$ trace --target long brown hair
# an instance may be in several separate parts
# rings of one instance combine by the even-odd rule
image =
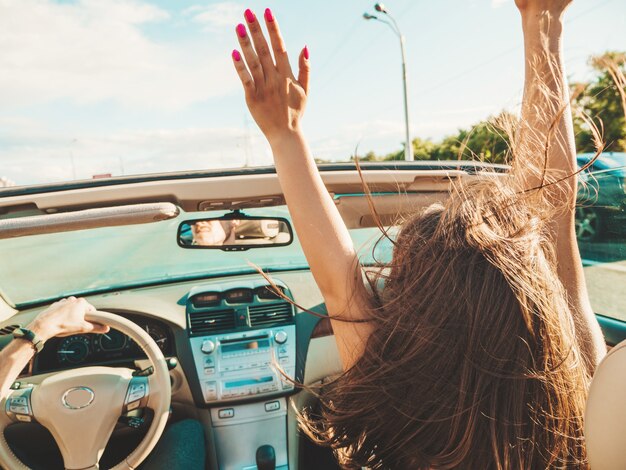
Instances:
[[[457,187],[445,205],[434,206],[405,222],[398,235],[389,272],[384,276],[384,289],[377,293],[381,303],[367,313],[373,330],[361,359],[323,391],[322,419],[303,417],[303,429],[318,442],[332,447],[346,468],[426,469],[431,468],[549,468],[584,464],[585,454],[582,438],[582,419],[589,377],[578,350],[571,313],[555,270],[554,252],[543,230],[544,206],[527,195],[522,205],[519,194],[499,177]]]

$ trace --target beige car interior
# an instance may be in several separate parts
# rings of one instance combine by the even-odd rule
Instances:
[[[145,331],[129,320],[106,312],[96,312],[88,315],[90,321],[109,325],[133,339],[145,353],[154,371],[149,377],[134,377],[130,368],[90,367],[69,370],[41,377],[31,377],[32,388],[14,391],[0,402],[1,409],[11,410],[12,401],[27,398],[29,404],[26,416],[32,417],[51,431],[60,449],[67,470],[96,469],[117,420],[120,410],[137,401],[154,411],[154,417],[144,438],[136,449],[113,469],[120,470],[134,469],[141,463],[155,446],[165,427],[169,416],[171,393],[169,375],[164,356],[155,342]],[[0,464],[5,468],[27,468],[13,453],[3,437],[0,441]],[[0,413],[0,432],[4,437],[4,430],[11,421],[6,413]],[[27,389],[29,397],[23,396]],[[62,395],[62,400],[53,399]]]
[[[314,394],[304,389],[276,395],[260,393],[257,398],[212,403],[215,391],[204,378],[195,376],[194,363],[201,377],[207,349],[236,340],[223,336],[189,337],[189,299],[198,292],[227,290],[239,284],[257,286],[262,280],[258,274],[199,280],[120,290],[86,297],[98,310],[115,314],[100,313],[95,317],[118,329],[138,342],[149,359],[135,361],[140,369],[152,364],[156,372],[149,377],[147,405],[155,410],[155,417],[142,444],[115,469],[134,468],[151,451],[163,429],[171,405],[172,413],[199,420],[204,426],[209,469],[226,470],[255,469],[254,454],[259,445],[269,444],[276,448],[276,469],[297,469],[300,461],[301,441],[297,426],[296,411],[317,404]],[[177,179],[67,189],[21,196],[0,197],[0,239],[5,234],[47,233],[46,220],[50,220],[53,231],[102,226],[112,222],[141,223],[175,217],[182,211],[241,209],[285,204],[276,173]],[[36,419],[50,427],[69,469],[95,468],[133,379],[129,370],[110,367],[89,367],[23,378],[35,385],[31,397]],[[587,414],[587,428],[590,458],[594,469],[626,468],[626,344],[622,343],[604,360],[593,383]],[[452,184],[461,179],[486,177],[483,173],[469,173],[460,168],[441,170],[368,170],[362,174],[372,192],[376,209],[384,224],[392,224],[421,208],[445,199]],[[302,362],[303,384],[314,389],[342,371],[330,323],[321,319],[312,331]],[[363,192],[360,175],[354,170],[322,171],[322,177],[349,228],[372,227],[375,221],[365,198],[349,196]],[[85,413],[97,414],[96,422],[103,423],[97,430],[82,427],[68,417],[67,410],[53,400],[37,407],[46,394],[83,386],[105,393],[107,402],[100,407],[87,407]],[[173,330],[177,351],[183,341],[194,355],[187,363],[193,370],[186,370],[182,361],[168,371],[162,353],[146,333],[124,317],[130,315],[160,321]],[[317,308],[323,300],[308,269],[272,273],[273,279],[288,289],[296,303],[307,309]],[[26,324],[46,307],[42,306],[18,312],[5,302],[0,302],[0,327],[12,324]],[[0,464],[11,468],[25,468],[0,439]],[[290,327],[266,329],[280,352],[278,333],[293,335]],[[310,314],[296,311],[294,328]],[[8,425],[7,413],[0,413],[0,432]],[[222,413],[227,409],[235,416]]]
[[[585,418],[585,435],[590,464],[592,469],[617,470],[626,468],[626,341],[623,341],[610,350],[597,369],[593,378],[588,397]]]
[[[171,203],[157,203],[153,204],[138,204],[82,210],[59,213],[55,213],[0,220],[0,239],[50,233],[126,225],[148,223],[175,218],[179,213],[179,209]]]

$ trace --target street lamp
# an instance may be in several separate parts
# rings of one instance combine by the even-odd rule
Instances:
[[[397,23],[387,10],[384,5],[380,3],[376,3],[374,7],[376,11],[385,15],[392,21],[390,22],[375,15],[365,12],[362,17],[366,20],[375,20],[387,24],[399,39],[400,43],[402,63],[402,73],[403,83],[404,103],[405,125],[405,136],[406,140],[405,147],[405,160],[410,161],[414,160],[412,144],[410,136],[410,132],[408,108],[407,75],[406,69],[405,46],[405,39],[399,28]]]

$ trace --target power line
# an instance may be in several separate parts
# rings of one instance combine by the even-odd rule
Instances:
[[[351,65],[363,56],[374,43],[383,35],[383,30],[373,36],[370,41],[361,47],[361,51],[350,58],[350,60],[341,64],[342,68],[325,79],[318,88],[317,93],[328,87],[337,77],[349,70],[349,66]],[[363,26],[364,22],[363,19],[359,17],[344,37],[345,38],[333,51],[329,57],[320,68],[320,71],[327,66],[334,57],[345,45],[350,36],[355,32],[359,24]],[[401,12],[399,16],[401,17],[405,15],[412,9],[420,4],[422,0],[408,0],[407,5]]]
[[[597,4],[574,17],[567,20],[565,23],[568,24],[582,17],[587,15],[589,13],[607,5],[608,4],[613,2],[616,0],[607,0],[598,4]]]
[[[514,46],[471,68],[449,78],[432,87],[425,88],[416,92],[419,94],[433,91],[441,88],[459,79],[466,77],[468,73],[474,72],[490,64],[522,47],[523,43],[519,43]],[[568,24],[579,19],[584,16],[606,5],[615,1],[616,0],[607,0],[588,9],[576,16],[567,20],[564,24]]]
[[[350,38],[358,27],[363,25],[363,19],[358,18],[349,29],[347,33],[343,37],[333,51],[328,55],[326,60],[321,64],[316,73],[321,73],[328,65],[337,54],[341,50],[344,48],[349,41]]]

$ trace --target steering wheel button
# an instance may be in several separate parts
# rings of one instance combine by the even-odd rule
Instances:
[[[130,411],[139,407],[139,400],[137,400],[132,402],[127,405],[127,410]]]
[[[32,422],[32,418],[29,415],[17,414],[16,417],[17,420],[24,422]]]
[[[10,411],[16,414],[23,414],[27,415],[31,413],[30,412],[28,406],[12,405],[10,407]]]
[[[132,393],[129,395],[128,402],[133,402],[139,400],[145,396],[145,392],[143,391],[137,391],[139,392]]]

